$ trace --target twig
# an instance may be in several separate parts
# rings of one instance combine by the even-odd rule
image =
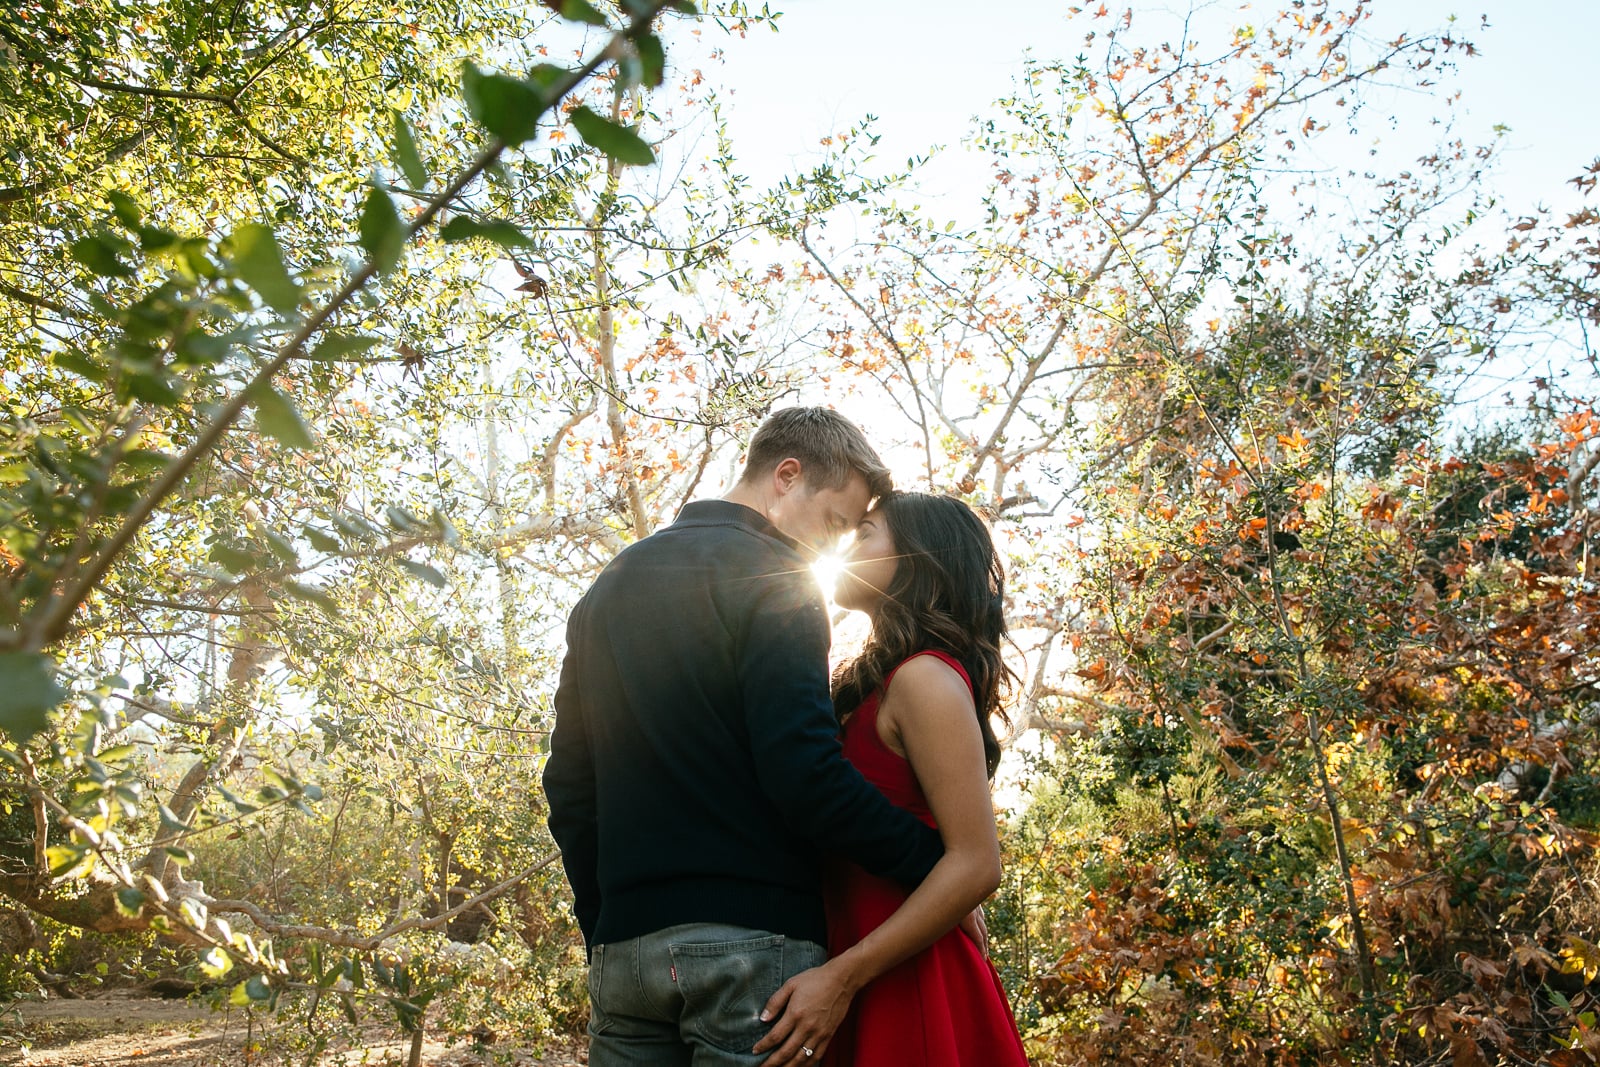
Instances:
[[[211,913],[221,912],[247,915],[261,930],[276,936],[311,939],[359,951],[372,951],[380,947],[385,940],[405,931],[433,929],[446,924],[457,916],[500,895],[555,862],[559,857],[559,852],[551,852],[523,871],[431,918],[413,917],[393,922],[374,935],[364,936],[353,930],[285,923],[272,917],[257,905],[249,901],[229,899],[205,901]]]

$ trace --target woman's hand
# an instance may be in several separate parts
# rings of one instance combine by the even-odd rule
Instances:
[[[762,1020],[775,1019],[772,1029],[752,1050],[756,1054],[772,1052],[762,1067],[796,1067],[817,1062],[846,1014],[857,987],[849,980],[839,959],[796,975],[783,985],[767,1003],[762,1013]]]
[[[977,947],[982,955],[988,957],[988,933],[983,906],[980,904],[961,921],[960,928]]]

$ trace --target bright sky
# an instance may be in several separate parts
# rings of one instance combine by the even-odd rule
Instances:
[[[1089,0],[986,0],[976,4],[939,0],[771,0],[770,7],[783,12],[778,33],[758,29],[745,40],[720,40],[727,62],[707,72],[713,82],[732,90],[731,128],[741,167],[760,183],[814,160],[819,139],[870,112],[878,116],[882,159],[897,162],[933,144],[957,146],[974,116],[1007,91],[1027,49],[1040,59],[1074,57],[1082,48],[1084,21],[1069,24],[1066,8]],[[1468,141],[1487,140],[1496,123],[1511,127],[1496,186],[1517,201],[1563,202],[1572,192],[1562,186],[1600,153],[1600,119],[1592,106],[1595,42],[1600,41],[1600,0],[1379,0],[1369,27],[1374,36],[1421,35],[1457,16],[1454,33],[1476,44],[1480,55],[1464,62],[1455,83],[1462,91]],[[985,170],[971,161],[942,167],[923,185],[926,194],[953,213],[964,213],[982,190]],[[1200,17],[1224,25],[1276,14],[1285,1],[1271,4],[1199,3]],[[1407,128],[1442,110],[1434,100],[1415,94],[1396,94],[1394,108],[1404,120],[1389,137],[1406,141]],[[1136,4],[1135,32],[1176,18],[1186,4]],[[1353,153],[1349,165],[1359,165],[1365,146]]]
[[[1025,53],[1044,61],[1078,56],[1090,21],[1068,18],[1067,9],[1092,0],[985,0],[978,4],[931,0],[768,0],[781,13],[778,32],[758,28],[743,40],[706,33],[702,45],[723,49],[724,61],[704,66],[708,79],[724,93],[735,155],[757,188],[820,160],[819,140],[873,113],[881,139],[877,156],[887,171],[936,144],[950,149],[921,171],[916,197],[929,214],[967,224],[979,222],[990,164],[959,147],[977,115],[1010,90]],[[1482,184],[1513,217],[1542,206],[1575,211],[1579,195],[1569,181],[1600,156],[1600,114],[1593,105],[1594,43],[1600,40],[1600,0],[1376,0],[1364,32],[1378,41],[1445,31],[1476,46],[1476,57],[1456,52],[1456,66],[1433,90],[1377,90],[1354,138],[1335,126],[1310,142],[1313,159],[1333,174],[1375,168],[1388,175],[1407,169],[1444,139],[1441,116],[1469,146],[1492,143],[1496,126],[1505,128],[1498,159]],[[1532,349],[1477,380],[1466,398],[1473,411],[1491,419],[1520,407],[1527,368],[1551,358],[1543,349]],[[1202,38],[1220,49],[1233,26],[1272,18],[1291,0],[1195,0],[1193,21]],[[1151,44],[1170,38],[1191,6],[1179,0],[1137,4],[1131,40]],[[679,37],[674,63],[696,66],[695,50]],[[1443,99],[1458,89],[1462,97],[1453,109]],[[1106,0],[1114,12],[1129,0]]]

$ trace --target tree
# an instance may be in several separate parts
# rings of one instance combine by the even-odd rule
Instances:
[[[1019,577],[1011,614],[1032,668],[1014,722],[1052,731],[1060,745],[1037,769],[1034,801],[1010,840],[1019,879],[1000,930],[1042,1045],[1064,1062],[1144,1062],[1159,1049],[1205,1062],[1318,1062],[1337,1055],[1387,1062],[1578,1055],[1589,1026],[1555,974],[1586,957],[1595,911],[1582,882],[1592,840],[1591,759],[1590,582],[1579,574],[1589,528],[1560,511],[1593,477],[1587,426],[1593,383],[1564,392],[1504,459],[1436,443],[1462,415],[1456,389],[1489,359],[1507,358],[1533,325],[1570,346],[1585,315],[1592,219],[1527,220],[1498,254],[1479,180],[1493,153],[1448,140],[1393,177],[1376,175],[1357,214],[1330,215],[1301,146],[1358,109],[1381,78],[1425,86],[1472,47],[1452,34],[1373,41],[1362,34],[1370,10],[1307,3],[1224,34],[1195,13],[1166,41],[1140,32],[1131,13],[1081,13],[1101,59],[1034,63],[973,139],[995,162],[986,224],[965,231],[880,202],[860,242],[830,248],[821,211],[790,230],[829,299],[832,370],[892,398],[923,458],[922,478],[992,510]],[[1527,911],[1492,918],[1528,892]]]
[[[460,424],[432,425],[405,446],[379,435],[380,419],[435,416],[494,363],[476,352],[521,313],[511,306],[489,314],[470,296],[491,280],[482,248],[551,250],[537,230],[562,223],[596,157],[648,164],[656,157],[616,106],[608,119],[572,97],[603,70],[608,98],[633,100],[664,77],[664,51],[652,28],[666,3],[634,4],[611,16],[572,2],[563,13],[602,35],[573,68],[537,63],[520,79],[461,64],[462,108],[438,42],[482,49],[558,27],[549,16],[430,6],[404,22],[382,4],[282,12],[263,6],[198,7],[169,20],[155,7],[33,5],[7,11],[0,32],[11,49],[5,134],[20,177],[5,190],[3,307],[16,338],[0,361],[8,386],[0,525],[7,569],[0,583],[7,801],[30,809],[35,833],[8,865],[0,891],[36,912],[89,930],[159,929],[200,944],[214,977],[241,961],[240,997],[273,1000],[295,982],[360,976],[358,957],[292,968],[264,937],[296,934],[372,953],[401,930],[436,927],[517,887],[550,860],[527,856],[529,841],[494,858],[525,869],[458,898],[446,845],[432,908],[366,931],[283,921],[248,900],[217,901],[180,874],[195,841],[222,825],[265,822],[275,809],[317,803],[323,791],[275,761],[313,762],[292,738],[305,727],[304,693],[360,679],[320,668],[324,650],[354,647],[363,629],[330,619],[382,597],[403,613],[428,606],[397,579],[443,586],[443,573],[417,556],[451,551],[462,539],[448,512],[457,471],[426,493],[396,478],[459,444]],[[421,1033],[416,973],[378,969],[407,1030]],[[359,735],[359,705],[324,721],[318,763]],[[548,112],[594,148],[548,152],[531,147]],[[519,224],[483,215],[511,174],[517,158]],[[479,145],[473,160],[435,178],[432,166],[460,143]],[[485,669],[448,689],[452,700],[502,685]],[[253,916],[257,940],[221,920],[229,912]],[[457,371],[442,360],[455,345],[475,349]],[[451,837],[435,806],[424,818],[435,837]],[[223,784],[236,777],[266,781],[255,794]],[[402,721],[411,678],[389,700]],[[393,743],[372,721],[366,740]]]

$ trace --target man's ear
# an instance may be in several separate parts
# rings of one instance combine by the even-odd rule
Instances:
[[[781,495],[786,495],[800,487],[804,474],[801,461],[793,456],[782,460],[775,466],[772,475],[774,489]]]

